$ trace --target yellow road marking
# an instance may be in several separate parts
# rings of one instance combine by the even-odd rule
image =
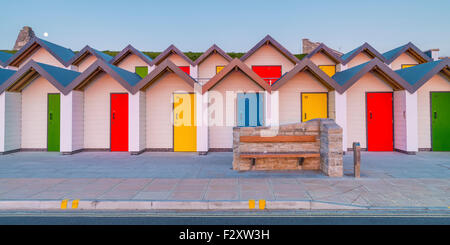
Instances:
[[[249,200],[249,209],[254,209],[255,207],[255,200]]]
[[[259,200],[259,209],[263,210],[264,208],[265,210],[266,201],[264,200]]]
[[[79,200],[77,199],[78,200],[73,200],[72,203],[72,209],[74,209],[78,208]]]
[[[61,205],[61,209],[66,209],[67,207],[68,199],[64,199],[63,201],[62,199]]]

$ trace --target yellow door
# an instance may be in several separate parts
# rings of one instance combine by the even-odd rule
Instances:
[[[301,121],[305,122],[306,121],[316,118],[326,118],[328,117],[327,108],[327,93],[302,93],[301,100],[302,113],[302,117]]]
[[[173,116],[174,120],[174,151],[196,151],[196,118],[195,107],[196,103],[195,94],[185,93],[178,94],[174,94],[174,112]]]
[[[320,65],[319,68],[323,71],[329,76],[332,77],[336,72],[336,66],[334,65]]]
[[[225,66],[216,66],[216,74],[220,72]]]
[[[402,64],[401,67],[401,69],[403,69],[415,66],[415,64]]]

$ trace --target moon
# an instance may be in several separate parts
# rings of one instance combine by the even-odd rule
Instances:
[[[44,37],[48,37],[48,33],[46,32],[43,33]]]

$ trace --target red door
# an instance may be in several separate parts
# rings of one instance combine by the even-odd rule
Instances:
[[[271,85],[277,80],[281,77],[281,66],[252,66],[252,70],[257,74]]]
[[[111,94],[111,147],[111,151],[128,151],[128,94]]]
[[[179,68],[189,75],[190,75],[190,66],[179,66]]]
[[[367,120],[367,143],[368,151],[393,151],[393,102],[392,93],[367,93],[367,114],[366,112]]]

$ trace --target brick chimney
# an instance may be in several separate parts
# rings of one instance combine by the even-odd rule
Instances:
[[[25,25],[19,33],[14,46],[13,50],[18,50],[24,46],[29,40],[35,36],[35,34],[31,27]]]
[[[304,54],[308,54],[311,52],[321,44],[320,42],[313,42],[306,38],[302,39],[302,53]],[[333,49],[330,49],[339,57],[343,55],[344,54],[340,52]]]
[[[308,54],[313,51],[316,47],[320,45],[320,43],[318,42],[311,42],[309,39],[305,38],[303,39],[302,40],[302,53],[304,54]]]

